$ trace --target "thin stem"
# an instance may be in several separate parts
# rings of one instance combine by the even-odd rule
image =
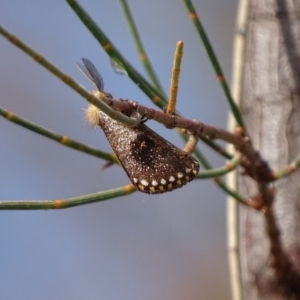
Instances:
[[[162,94],[155,88],[147,82],[147,81],[142,75],[138,73],[128,61],[126,61],[122,55],[112,43],[104,33],[90,17],[84,9],[79,5],[77,1],[73,0],[66,0],[67,2],[77,15],[84,24],[107,53],[115,62],[123,67],[126,71],[128,75],[137,85],[155,104],[161,108],[163,108],[167,103]]]
[[[126,19],[130,30],[132,35],[141,61],[152,82],[158,91],[165,97],[163,89],[154,70],[150,61],[143,45],[136,26],[132,15],[128,4],[126,0],[120,0]]]
[[[228,187],[220,178],[221,177],[217,177],[215,178],[214,179],[215,183],[224,191],[237,201],[243,204],[247,205],[247,201],[239,194],[235,191]],[[212,166],[210,164],[201,153],[196,149],[194,153],[197,158],[198,159],[199,159],[206,170],[211,170],[212,168]]]
[[[244,199],[237,191],[233,190],[226,185],[219,177],[218,177],[213,180],[220,186],[221,190],[222,189],[229,195],[237,201],[244,205],[249,206],[247,199]]]
[[[274,172],[274,179],[277,180],[285,177],[289,175],[298,169],[300,165],[300,153],[296,158],[295,160],[290,163],[284,168],[283,169],[276,172]]]
[[[227,238],[228,256],[230,276],[231,290],[233,300],[242,300],[242,289],[241,266],[239,254],[240,249],[239,244],[239,213],[238,204],[234,199],[229,196],[227,200]],[[238,106],[241,98],[242,91],[241,91],[244,65],[245,33],[247,27],[249,0],[240,0],[239,3],[236,25],[236,31],[233,50],[233,64],[232,68],[233,72],[232,77],[232,94]],[[230,172],[227,177],[228,178],[227,182],[229,187],[236,189],[237,187],[237,172]],[[236,123],[233,117],[230,113],[228,129],[232,131],[235,131]],[[227,150],[232,152],[233,146],[228,144]]]
[[[202,179],[213,178],[223,176],[235,169],[239,164],[241,157],[240,153],[239,155],[238,153],[236,156],[224,166],[216,169],[213,169],[201,172],[195,177],[198,179]]]
[[[215,143],[209,139],[207,139],[206,138],[205,143],[214,150],[225,158],[228,159],[232,159],[233,157],[232,155],[219,145]]]
[[[34,132],[53,140],[65,146],[85,153],[96,157],[101,158],[113,163],[119,164],[117,157],[113,154],[101,151],[78,142],[67,137],[56,133],[50,130],[30,121],[23,118],[17,115],[12,112],[0,107],[0,115],[9,121],[19,125]]]
[[[235,199],[236,201],[241,203],[247,205],[247,201],[240,195],[235,191],[228,187],[220,178],[221,177],[215,177],[214,180],[217,185],[224,191]],[[212,166],[210,164],[198,149],[197,148],[194,152],[194,154],[201,163],[206,170],[212,170]]]
[[[239,109],[232,97],[231,93],[224,75],[220,65],[212,47],[204,29],[197,14],[191,1],[189,0],[184,0],[184,1],[189,13],[189,15],[194,24],[203,43],[216,74],[225,94],[237,123],[239,126],[244,127],[243,119]]]
[[[170,114],[174,114],[176,109],[177,96],[178,88],[179,77],[180,73],[180,69],[181,61],[183,53],[183,46],[184,46],[183,42],[179,41],[176,46],[174,57],[172,72],[170,90],[170,94],[168,104],[166,111]]]
[[[183,150],[188,153],[192,154],[195,150],[197,145],[198,140],[199,139],[192,135],[190,135]]]
[[[53,74],[59,78],[66,84],[78,93],[83,97],[89,102],[97,107],[112,118],[121,122],[129,126],[136,126],[139,122],[139,120],[128,117],[121,113],[116,111],[99,99],[92,93],[90,93],[73,79],[68,75],[64,73],[48,60],[40,54],[31,48],[19,39],[4,28],[5,27],[0,26],[0,34],[9,40],[13,44],[30,56],[37,62],[44,67]]]
[[[65,199],[49,200],[31,200],[25,201],[27,200],[22,201],[16,200],[18,201],[0,201],[0,210],[25,210],[56,209],[60,209],[83,205],[103,201],[122,196],[128,195],[136,191],[135,187],[131,184],[122,187],[96,193],[83,196]]]

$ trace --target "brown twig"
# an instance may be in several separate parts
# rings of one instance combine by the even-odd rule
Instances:
[[[258,152],[255,151],[250,143],[249,139],[237,133],[233,133],[221,128],[205,124],[199,121],[188,119],[173,115],[171,115],[161,111],[141,105],[134,101],[130,100],[122,100],[124,99],[117,100],[106,96],[102,93],[96,91],[95,94],[103,101],[114,109],[120,111],[129,117],[133,111],[137,111],[141,116],[145,116],[149,119],[152,119],[164,125],[168,128],[181,128],[186,130],[196,137],[200,138],[204,136],[212,140],[219,139],[234,145],[237,151],[241,152],[243,154],[243,158],[241,164],[244,168],[244,174],[250,176],[256,180],[256,181],[268,183],[274,180],[274,174],[265,161],[261,157]]]

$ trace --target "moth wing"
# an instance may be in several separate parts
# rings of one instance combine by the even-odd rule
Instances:
[[[136,127],[128,127],[119,122],[112,119],[106,115],[101,113],[102,123],[102,128],[110,144],[127,174],[133,184],[142,192],[153,194],[168,192],[181,187],[195,178],[199,171],[200,166],[197,160],[191,155],[178,148],[169,142],[145,125],[141,124]]]
[[[101,74],[94,65],[91,61],[86,58],[82,58],[82,60],[84,64],[78,63],[76,63],[81,72],[94,84],[95,84],[99,91],[103,91],[104,87],[104,82],[103,78]]]

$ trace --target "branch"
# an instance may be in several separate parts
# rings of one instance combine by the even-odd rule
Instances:
[[[19,116],[12,112],[0,107],[0,115],[9,121],[21,126],[43,136],[53,140],[65,146],[85,153],[96,157],[104,159],[109,162],[119,164],[119,162],[115,154],[110,153],[99,150],[88,146],[71,139],[66,136],[61,135],[44,127]]]
[[[96,193],[83,196],[65,199],[47,200],[31,200],[25,201],[27,200],[21,201],[0,201],[0,210],[23,210],[56,209],[61,209],[66,208],[88,204],[92,203],[99,202],[122,196],[128,195],[136,191],[135,187],[131,184],[118,188],[114,189]]]

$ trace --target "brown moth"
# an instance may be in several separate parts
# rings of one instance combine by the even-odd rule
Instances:
[[[87,110],[86,114],[88,122],[93,126],[100,126],[104,132],[108,141],[132,183],[139,191],[150,194],[155,194],[167,192],[181,187],[195,178],[199,171],[200,167],[198,161],[191,155],[178,148],[166,140],[144,124],[144,120],[137,112],[133,112],[129,117],[139,118],[142,121],[135,127],[129,127],[111,118],[94,106],[90,105]],[[100,92],[103,92],[104,85],[102,77],[100,73],[88,59],[84,58],[82,60],[85,65],[77,64],[81,70],[97,87]]]

